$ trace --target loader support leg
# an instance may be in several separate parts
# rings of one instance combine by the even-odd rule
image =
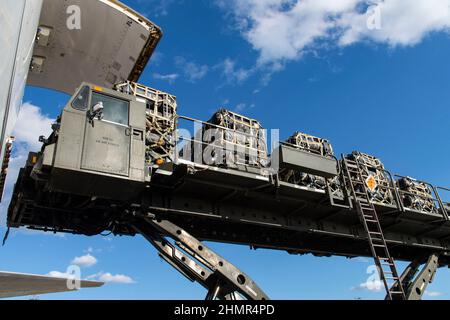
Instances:
[[[256,284],[251,278],[220,256],[194,237],[178,226],[166,220],[155,220],[151,218],[143,218],[133,224],[134,229],[145,237],[152,245],[156,247],[162,258],[190,280],[198,282],[208,290],[206,298],[210,300],[221,299],[225,300],[234,299],[237,293],[250,300],[268,300],[267,296]],[[175,240],[176,246],[164,238],[169,237]]]
[[[438,268],[438,255],[434,254],[429,257],[427,261],[423,266],[419,274],[417,274],[420,268],[421,263],[418,261],[414,261],[410,263],[404,271],[400,278],[402,284],[406,290],[406,300],[421,300],[424,294],[427,287],[433,280]]]
[[[407,297],[408,300],[421,300],[423,296],[428,285],[432,282],[436,272],[438,268],[438,255],[434,254],[429,257],[427,262],[422,269],[418,275],[410,284],[408,288]]]

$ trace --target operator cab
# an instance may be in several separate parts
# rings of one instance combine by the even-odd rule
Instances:
[[[93,195],[109,198],[128,199],[145,186],[145,120],[146,104],[137,100],[134,96],[86,83],[83,83],[64,108],[57,122],[53,127],[54,131],[41,150],[42,156],[34,167],[32,174],[36,176],[50,176],[46,187],[53,191],[83,195]]]

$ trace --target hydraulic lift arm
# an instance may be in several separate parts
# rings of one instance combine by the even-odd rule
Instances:
[[[220,299],[224,300],[233,300],[237,293],[250,300],[268,300],[267,296],[248,275],[242,272],[236,267],[214,252],[194,237],[178,226],[166,220],[157,220],[143,217],[136,221],[133,226],[136,231],[144,236],[159,252],[161,257],[172,266],[191,281],[197,281],[209,291],[205,299],[210,300]],[[166,237],[172,238],[175,242],[175,245],[168,241]]]
[[[268,300],[267,295],[259,288],[255,282],[233,265],[214,252],[194,237],[178,226],[167,220],[155,220],[153,216],[148,218],[141,218],[135,222],[133,226],[136,231],[141,234],[159,251],[159,255],[168,263],[192,282],[196,281],[208,290],[206,300],[232,300],[236,298],[236,293],[250,300]],[[400,277],[400,281],[405,289],[406,300],[419,300],[423,297],[426,287],[431,283],[438,268],[438,254],[432,254],[417,275],[421,264],[419,260],[411,262]],[[175,245],[170,242],[167,237],[175,240]],[[394,285],[390,290],[397,290]]]
[[[400,280],[406,292],[406,300],[421,300],[424,294],[427,287],[433,280],[439,266],[438,261],[439,256],[436,254],[432,254],[434,255],[430,255],[427,261],[423,266],[418,275],[417,273],[422,263],[417,260],[410,263],[406,268],[400,277]]]

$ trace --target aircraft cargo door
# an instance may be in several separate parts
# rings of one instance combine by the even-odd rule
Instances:
[[[130,142],[131,142],[129,122],[129,101],[124,100],[113,97],[97,92],[93,92],[91,102],[91,111],[94,106],[103,104],[103,116],[99,120],[97,116],[91,119],[87,116],[81,167],[83,169],[118,175],[125,176],[129,176]]]

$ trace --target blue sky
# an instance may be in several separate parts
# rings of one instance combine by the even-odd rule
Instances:
[[[163,28],[164,36],[151,63],[139,82],[177,95],[181,114],[205,120],[219,107],[225,107],[260,120],[265,128],[279,128],[282,140],[297,130],[330,139],[337,154],[358,150],[379,156],[390,171],[411,176],[443,186],[450,185],[449,149],[450,89],[450,50],[448,0],[410,1],[386,1],[380,6],[381,24],[376,30],[367,29],[367,4],[358,0],[324,1],[273,0],[219,1],[170,0],[160,1],[128,0],[123,2],[143,13]],[[102,288],[69,293],[40,296],[40,299],[202,299],[206,293],[200,285],[190,283],[158,258],[155,250],[140,237],[90,237],[46,234],[13,230],[6,246],[0,248],[0,270],[45,274],[55,271],[64,273],[75,257],[83,257],[82,277],[95,275],[111,281]],[[211,244],[213,248],[255,279],[272,299],[381,299],[384,293],[365,290],[359,286],[369,277],[365,270],[373,263],[370,259],[318,258],[310,256],[291,256],[286,253],[266,250],[249,251],[249,247]],[[68,96],[36,88],[27,88],[22,122],[16,130],[19,141],[16,148],[8,183],[10,190],[18,166],[23,164],[26,149],[36,149],[39,145],[31,138],[45,131],[67,101]],[[450,295],[450,271],[442,269],[429,289],[427,299],[448,299]],[[6,203],[0,209],[4,219]],[[443,196],[450,202],[450,194]],[[32,130],[26,126],[33,122]],[[5,233],[3,223],[0,232]]]

